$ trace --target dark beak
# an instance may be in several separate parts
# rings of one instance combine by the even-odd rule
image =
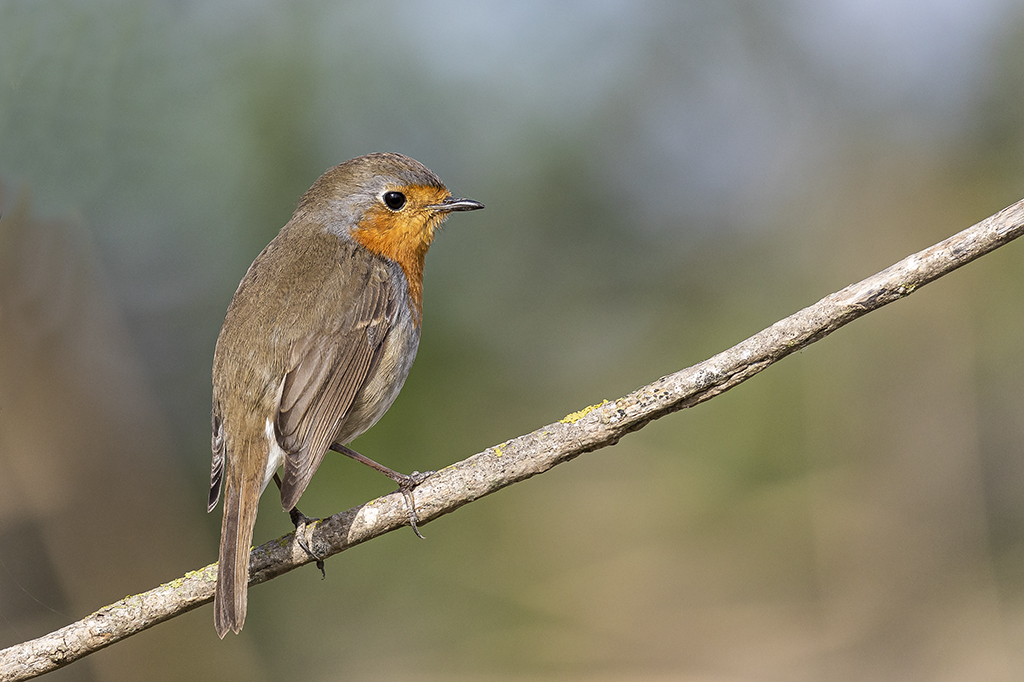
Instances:
[[[485,208],[483,204],[479,202],[470,199],[450,197],[437,204],[429,207],[442,212],[467,211],[476,210]]]

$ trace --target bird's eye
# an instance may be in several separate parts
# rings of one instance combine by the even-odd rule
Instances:
[[[391,210],[396,211],[401,209],[406,203],[406,197],[403,193],[396,191],[389,191],[384,193],[382,197],[384,204]]]

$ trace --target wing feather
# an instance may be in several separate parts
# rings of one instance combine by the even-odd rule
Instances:
[[[350,310],[336,310],[338,323],[317,335],[297,341],[292,348],[292,365],[286,374],[277,421],[278,439],[286,454],[282,487],[282,505],[287,509],[294,507],[331,445],[341,432],[360,391],[371,377],[383,351],[385,339],[393,324],[397,307],[394,300],[395,294],[387,279],[387,273],[382,264],[372,262],[361,281],[345,283],[358,289],[355,298],[345,297],[351,304]]]

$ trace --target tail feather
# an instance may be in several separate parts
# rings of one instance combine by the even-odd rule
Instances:
[[[242,628],[246,614],[250,550],[258,507],[260,485],[259,481],[241,480],[229,472],[224,498],[224,512],[222,524],[217,583],[214,604],[215,627],[220,638],[224,637],[229,629],[237,634]]]
[[[215,402],[212,418],[212,453],[211,482],[208,503],[208,513],[214,509],[221,493],[225,454],[225,444],[223,422],[219,415],[219,407]]]

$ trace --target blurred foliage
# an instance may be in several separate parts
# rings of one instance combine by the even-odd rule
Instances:
[[[456,194],[484,201],[487,211],[451,218],[427,258],[424,336],[416,365],[396,406],[355,448],[401,470],[436,468],[703,359],[825,295],[947,236],[1023,197],[1024,105],[1020,100],[1024,14],[1011,0],[959,4],[810,2],[385,3],[6,0],[0,11],[0,463],[12,478],[0,507],[0,646],[22,641],[214,559],[220,512],[203,517],[209,462],[209,363],[224,310],[248,263],[288,218],[299,196],[327,166],[370,151],[401,150],[433,168]],[[55,673],[52,679],[340,679],[1015,679],[1020,676],[1024,609],[1024,397],[1024,251],[1015,243],[828,338],[724,396],[425,527],[427,542],[396,533],[329,561],[326,583],[312,567],[253,589],[245,632],[220,643],[206,607]],[[341,458],[328,458],[302,500],[306,513],[331,514],[388,491],[388,481]],[[260,543],[290,530],[269,493],[255,533]]]

